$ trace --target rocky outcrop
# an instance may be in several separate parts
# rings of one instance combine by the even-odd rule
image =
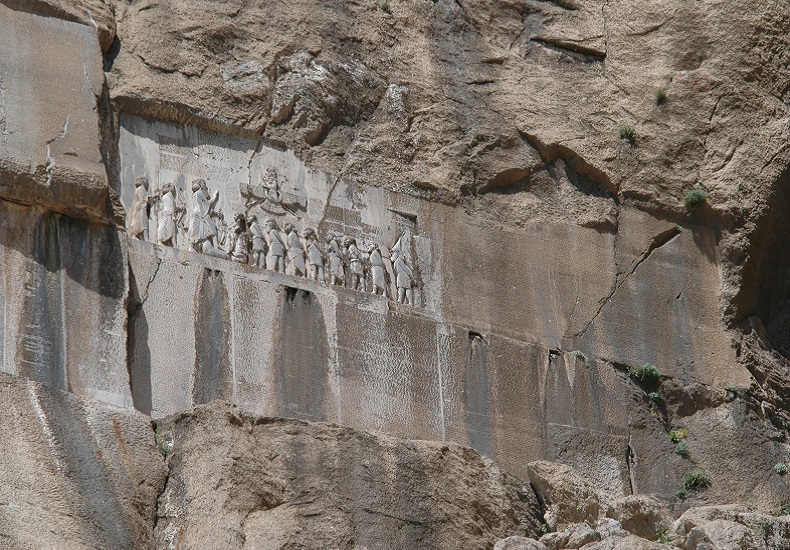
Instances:
[[[0,198],[28,205],[44,205],[47,209],[81,218],[109,220],[114,216],[108,181],[106,137],[103,133],[108,112],[101,113],[104,82],[101,51],[97,39],[96,22],[88,23],[91,12],[101,20],[108,20],[107,6],[78,9],[79,3],[71,5],[47,2],[10,2],[11,7],[0,1],[0,49],[7,53],[0,60]],[[72,21],[75,13],[86,19],[85,24]],[[101,6],[101,2],[85,1],[95,7]],[[43,16],[60,14],[67,19]]]
[[[549,530],[560,530],[570,524],[576,524],[585,522],[595,523],[601,514],[602,505],[600,491],[588,481],[580,476],[570,466],[543,461],[536,461],[528,465],[529,480],[535,490],[545,511],[544,517]]]
[[[546,533],[538,541],[518,536],[500,540],[496,545],[505,549],[530,549],[543,547],[555,550],[583,548],[591,550],[640,549],[666,548],[667,544],[687,550],[743,550],[750,549],[777,550],[785,547],[790,536],[789,516],[774,517],[742,504],[688,507],[678,500],[672,501],[665,496],[638,494],[617,498],[585,482],[569,467],[548,462],[536,462],[529,465],[531,483],[543,508]],[[685,486],[690,492],[696,489],[687,476]],[[784,507],[776,513],[786,513],[788,508]]]
[[[160,446],[173,470],[159,504],[156,543],[270,544],[287,539],[302,544],[487,546],[506,534],[538,536],[532,492],[460,444],[467,444],[533,483],[549,530],[540,543],[547,547],[650,548],[669,537],[686,548],[779,547],[787,537],[783,520],[762,515],[790,502],[782,468],[788,460],[790,416],[790,258],[785,206],[789,198],[787,6],[771,0],[742,9],[719,2],[668,0],[652,7],[622,0],[339,2],[197,2],[185,0],[0,0],[0,108],[0,370],[125,409],[121,410],[34,388],[69,413],[53,417],[35,398],[26,409],[16,379],[7,394],[27,435],[40,423],[36,449],[57,456],[51,486],[33,485],[29,515],[65,533],[63,545],[132,546],[150,541],[150,493],[163,482],[137,409],[151,415],[177,412],[216,398],[230,399],[261,417],[213,406],[160,421]],[[141,174],[149,175],[152,192],[171,180],[179,185],[183,239],[190,179],[204,176],[220,194],[226,222],[265,203],[304,236],[309,225],[324,239],[330,230],[388,247],[408,232],[417,304],[258,269],[219,250],[211,255],[140,239],[120,227]],[[140,490],[113,465],[135,444],[155,478]],[[81,500],[70,517],[34,504],[52,486],[59,496],[72,481]],[[443,443],[411,443],[265,416],[294,416]],[[128,423],[137,443],[104,443],[108,418]],[[22,455],[13,449],[10,487],[16,500],[24,500]],[[162,205],[145,196],[135,208],[152,227]],[[7,535],[18,542],[25,527],[9,503]],[[262,185],[267,169],[280,170],[282,188]],[[637,370],[650,361],[660,370],[650,384]],[[751,503],[755,510],[701,507],[731,502]],[[43,532],[31,545],[51,544]],[[441,485],[460,486],[451,498]]]
[[[596,193],[608,193],[680,213],[684,193],[698,181],[711,191],[710,202],[722,216],[732,208],[757,207],[761,185],[772,185],[788,161],[783,135],[788,78],[782,67],[787,44],[777,6],[769,1],[746,11],[713,3],[668,2],[655,9],[624,2],[459,2],[325,3],[292,2],[282,6],[259,6],[239,2],[195,4],[182,0],[117,3],[118,35],[123,45],[111,70],[112,96],[121,104],[148,100],[158,112],[175,117],[189,114],[222,121],[286,144],[326,170],[371,183],[420,193],[432,188],[438,196],[459,200],[462,192],[493,195],[469,202],[470,207],[497,208],[514,216],[519,207],[537,211],[551,207],[537,189],[547,184],[560,188],[561,173],[566,170]],[[620,128],[633,127],[634,139],[620,139]],[[584,196],[584,185],[567,190]]]
[[[4,411],[0,418],[0,438],[4,441],[0,472],[0,539],[3,548],[26,549],[49,548],[73,549],[98,548],[132,549],[152,547],[158,495],[164,486],[167,469],[156,446],[149,418],[132,410],[122,409],[50,389],[22,378],[0,372],[0,400]]]
[[[268,548],[298,547],[303,548],[358,547],[381,548],[489,548],[508,532],[535,536],[540,525],[538,504],[531,487],[505,474],[473,450],[450,444],[399,440],[367,434],[346,428],[289,420],[249,416],[235,408],[219,402],[157,421],[157,434],[168,446],[169,478],[160,499],[156,530],[157,548],[179,547]]]
[[[789,516],[773,517],[757,513],[746,506],[738,505],[728,506],[708,506],[690,509],[671,525],[668,535],[677,546],[686,550],[705,550],[709,548],[717,550],[739,550],[743,549],[764,550],[778,550],[786,547],[790,538],[790,520]]]

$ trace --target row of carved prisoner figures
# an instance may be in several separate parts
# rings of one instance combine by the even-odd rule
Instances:
[[[222,214],[215,209],[218,198],[218,190],[211,196],[204,179],[193,180],[191,204],[188,211],[186,205],[178,205],[175,186],[169,183],[150,195],[147,177],[138,177],[135,181],[134,197],[128,213],[127,230],[131,236],[148,241],[149,211],[152,204],[156,204],[158,221],[155,241],[166,246],[175,246],[179,228],[185,231],[188,244],[195,251],[278,272],[310,278],[320,283],[348,287],[352,289],[386,295],[388,274],[384,258],[377,244],[372,244],[360,250],[354,238],[337,235],[328,236],[324,250],[314,229],[308,227],[300,237],[292,223],[286,223],[281,231],[274,219],[266,219],[262,228],[255,216],[236,215],[231,229],[225,228]],[[414,276],[404,252],[401,236],[389,250],[397,290],[396,299],[398,303],[414,304]]]

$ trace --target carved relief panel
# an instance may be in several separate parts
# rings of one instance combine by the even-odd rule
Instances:
[[[127,210],[126,230],[130,239],[150,242],[161,249],[171,248],[214,257],[330,287],[337,287],[386,297],[396,303],[410,306],[421,305],[421,280],[412,243],[416,232],[418,216],[389,209],[385,192],[344,181],[308,169],[292,153],[241,139],[124,115],[122,122],[121,200]]]

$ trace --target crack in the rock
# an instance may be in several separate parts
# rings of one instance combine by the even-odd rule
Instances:
[[[420,526],[425,523],[417,520],[403,518],[390,514],[385,513],[379,510],[373,510],[366,507],[361,510],[372,515],[376,515],[385,517],[411,525]]]
[[[169,516],[160,515],[160,500],[167,490],[172,472],[172,468],[166,456],[162,456],[163,459],[167,468],[167,472],[164,479],[162,486],[156,497],[156,503],[151,533],[152,538],[152,542],[156,543],[156,532],[160,519],[167,519]],[[156,440],[157,434],[157,427],[156,422],[152,420],[150,424],[154,439]]]
[[[550,48],[559,50],[565,53],[580,55],[586,57],[578,61],[597,62],[602,62],[606,56],[606,51],[602,51],[598,49],[586,46],[580,43],[564,40],[549,37],[533,36],[529,40]],[[576,55],[571,55],[572,58],[577,59]]]
[[[675,226],[656,235],[646,250],[635,260],[627,271],[623,273],[618,273],[610,291],[599,303],[599,307],[591,319],[587,323],[584,328],[575,334],[574,337],[583,337],[598,317],[607,303],[609,303],[613,296],[623,285],[628,278],[635,273],[639,266],[647,260],[653,253],[656,250],[671,242],[674,238],[680,234],[681,230],[679,226]]]
[[[784,144],[774,155],[772,155],[768,162],[765,163],[762,168],[764,169],[771,165],[777,157],[788,149],[788,144]]]
[[[141,296],[141,300],[134,308],[134,314],[141,309],[147,300],[149,296],[149,291],[150,287],[154,281],[162,264],[163,260],[157,257],[157,264],[155,269],[153,273],[149,278],[146,284],[145,289],[145,295]]]

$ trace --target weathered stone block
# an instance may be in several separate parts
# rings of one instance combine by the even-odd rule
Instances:
[[[125,301],[127,292],[126,242],[114,227],[92,224],[57,214],[48,214],[7,202],[0,202],[0,261],[4,267],[0,272],[0,286],[6,290],[0,294],[0,325],[4,331],[0,343],[0,370],[29,378],[57,389],[62,389],[117,405],[128,406],[132,404],[126,366],[126,316]]]
[[[167,469],[155,444],[149,418],[134,411],[126,410],[43,387],[37,383],[0,372],[0,398],[4,411],[0,418],[0,438],[4,442],[0,472],[1,498],[0,531],[3,547],[19,549],[50,548],[72,549],[99,548],[134,549],[153,547],[153,527],[158,496],[164,486]]]
[[[97,104],[103,86],[102,59],[95,28],[86,25],[14,10],[0,3],[0,103],[0,196],[25,204],[44,204],[60,212],[86,214],[96,217],[107,217],[107,174],[102,160],[100,126]]]

